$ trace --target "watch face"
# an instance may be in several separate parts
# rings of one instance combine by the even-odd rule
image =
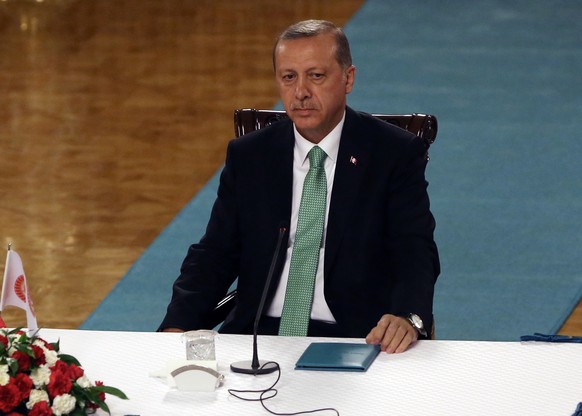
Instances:
[[[410,318],[412,321],[414,326],[418,328],[422,328],[423,327],[423,323],[421,319],[418,315],[414,314],[412,314],[411,313]]]

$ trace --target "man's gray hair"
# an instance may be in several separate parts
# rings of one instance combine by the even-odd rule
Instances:
[[[273,65],[275,68],[275,52],[280,41],[287,40],[291,40],[312,37],[322,34],[330,33],[334,35],[336,42],[336,61],[345,69],[352,65],[352,59],[348,40],[343,30],[331,22],[323,20],[306,20],[294,24],[290,26],[281,33],[277,39],[273,48]]]

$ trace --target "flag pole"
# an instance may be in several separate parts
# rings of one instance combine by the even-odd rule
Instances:
[[[7,255],[4,273],[1,290],[0,297],[0,328],[5,328],[7,327],[2,317],[2,312],[4,297],[4,282],[6,279],[7,274],[8,256],[11,249],[11,242],[9,242]]]
[[[5,283],[7,278],[8,265],[9,257],[11,249],[12,242],[8,242],[8,249],[6,259],[4,272],[2,284],[2,288],[0,296],[0,312],[1,314],[3,308],[4,302]]]

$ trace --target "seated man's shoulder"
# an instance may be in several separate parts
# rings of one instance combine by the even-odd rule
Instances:
[[[394,149],[394,148],[401,149],[408,147],[410,144],[421,140],[416,135],[397,125],[371,114],[363,112],[357,112],[357,125],[356,130],[373,143],[374,146],[379,149],[383,148]]]
[[[280,137],[286,134],[293,134],[293,125],[290,119],[284,118],[285,119],[278,120],[270,124],[256,130],[250,132],[233,140],[247,144],[245,143],[251,143],[251,144],[259,142],[259,143],[265,140],[272,140],[272,137],[275,136]]]
[[[414,134],[403,128],[399,126],[396,122],[392,122],[366,112],[362,112],[358,111],[357,113],[360,122],[368,128],[380,134],[387,134],[391,136],[398,137],[405,137],[410,139]]]

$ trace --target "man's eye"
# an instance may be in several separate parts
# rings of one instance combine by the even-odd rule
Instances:
[[[311,74],[312,78],[316,79],[320,79],[324,77],[324,74],[320,73],[313,73]]]
[[[294,74],[286,74],[284,75],[283,75],[282,79],[285,81],[290,81],[294,79]]]

